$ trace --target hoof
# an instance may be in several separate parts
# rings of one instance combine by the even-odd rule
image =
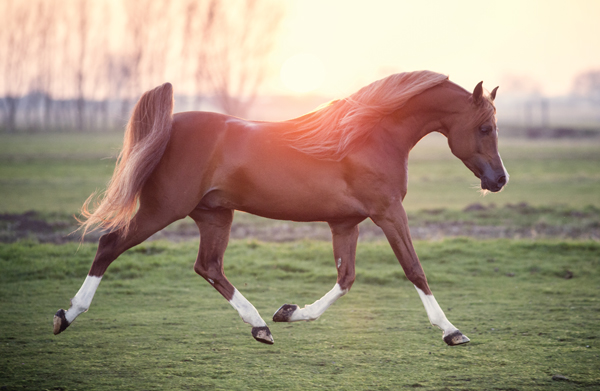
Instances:
[[[443,339],[449,346],[453,346],[467,343],[471,340],[470,339],[464,335],[458,330],[455,331],[445,336],[444,335]]]
[[[273,321],[276,322],[291,322],[291,317],[294,312],[299,308],[298,306],[294,304],[290,305],[291,304],[286,304],[281,307],[278,310],[273,316]]]
[[[258,341],[267,344],[273,344],[274,342],[272,336],[268,327],[264,326],[265,327],[253,327],[252,330],[252,336]]]
[[[60,333],[66,329],[69,325],[69,324],[65,316],[65,312],[63,309],[59,309],[55,315],[54,314],[53,325],[53,329],[54,335],[56,335]]]

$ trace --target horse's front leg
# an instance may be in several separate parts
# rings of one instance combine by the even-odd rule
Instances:
[[[361,220],[354,219],[349,221],[330,223],[330,227],[332,232],[334,256],[338,273],[337,283],[328,293],[314,303],[301,308],[294,304],[285,304],[274,314],[273,319],[276,322],[310,321],[319,318],[332,304],[349,291],[355,279],[355,259],[358,234],[358,224]]]
[[[257,341],[269,344],[274,343],[270,330],[256,309],[229,281],[224,274],[223,265],[223,258],[228,243],[233,216],[233,210],[223,209],[209,211],[196,209],[190,215],[195,221],[200,231],[201,236],[198,256],[193,269],[211,284],[218,292],[222,294],[237,311],[244,322],[252,325],[252,335]]]
[[[432,325],[436,326],[443,331],[443,339],[447,344],[452,346],[466,343],[471,341],[449,322],[430,290],[427,281],[424,271],[414,249],[410,235],[408,224],[408,220],[402,204],[400,202],[391,206],[382,214],[372,217],[372,219],[384,232],[408,279],[414,284],[426,310],[429,319]]]

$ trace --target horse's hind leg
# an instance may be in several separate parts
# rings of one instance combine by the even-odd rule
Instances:
[[[230,283],[224,274],[223,265],[223,258],[228,242],[233,216],[233,210],[224,209],[210,210],[195,209],[190,215],[196,223],[200,231],[200,246],[198,256],[193,269],[211,284],[217,291],[223,295],[238,312],[244,322],[252,325],[252,335],[257,341],[273,345],[273,338],[267,325],[253,305]]]
[[[337,282],[332,290],[331,290],[320,299],[310,305],[300,308],[294,304],[285,304],[274,314],[273,319],[276,322],[281,322],[308,321],[317,319],[336,301],[347,293],[350,289],[355,279],[355,259],[358,236],[358,221],[352,220],[353,221],[338,223],[330,223],[334,250],[334,256],[338,273]]]
[[[64,331],[81,313],[86,312],[89,308],[95,293],[107,268],[117,257],[128,249],[142,242],[155,233],[179,218],[158,213],[142,207],[133,219],[128,233],[124,236],[120,230],[102,236],[99,241],[98,249],[88,275],[80,289],[71,301],[70,308],[66,311],[62,309],[58,310],[54,317],[54,335]]]

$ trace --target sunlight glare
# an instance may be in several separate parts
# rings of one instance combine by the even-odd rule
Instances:
[[[325,77],[325,68],[322,61],[315,55],[307,53],[301,53],[293,56],[286,60],[282,66],[280,74],[283,84],[290,90],[296,93],[306,93],[314,90],[318,88],[323,84]]]

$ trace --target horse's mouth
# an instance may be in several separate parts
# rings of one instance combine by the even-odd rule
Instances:
[[[500,192],[508,182],[509,176],[503,166],[498,169],[493,169],[489,163],[479,164],[471,160],[472,161],[463,161],[467,167],[471,170],[480,181],[482,190],[493,192]]]

